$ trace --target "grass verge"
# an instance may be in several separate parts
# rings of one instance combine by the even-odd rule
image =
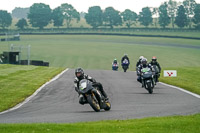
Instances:
[[[165,68],[165,70],[177,70],[177,77],[163,77],[163,73],[162,72],[161,77],[160,81],[161,81],[165,83],[169,84],[186,89],[186,90],[196,93],[200,95],[200,82],[199,84],[200,78],[198,74],[200,73],[200,67],[172,67],[170,68]]]
[[[31,60],[41,60],[49,62],[50,66],[57,67],[65,67],[72,68],[81,67],[85,69],[96,69],[111,70],[111,63],[116,57],[119,63],[124,53],[127,53],[130,59],[130,70],[135,70],[135,65],[138,60],[139,56],[143,55],[150,60],[153,56],[157,56],[158,60],[162,67],[198,66],[200,66],[200,62],[199,57],[200,57],[199,40],[179,39],[158,38],[154,38],[118,36],[103,36],[91,35],[93,36],[85,35],[21,35],[21,41],[9,42],[3,42],[0,46],[0,53],[9,49],[9,45],[12,43],[18,46],[22,45],[23,46],[31,45]],[[27,59],[27,50],[23,49],[21,59]],[[121,70],[121,66],[119,69]],[[186,48],[191,47],[193,48]]]
[[[140,133],[172,133],[199,133],[200,129],[199,124],[200,126],[200,114],[194,114],[196,115],[184,116],[180,116],[162,117],[158,118],[158,117],[140,119],[126,120],[111,120],[107,121],[89,122],[82,123],[68,124],[0,124],[0,129],[1,133],[20,132],[28,132],[41,133],[65,132],[69,133],[74,132],[72,133],[85,132],[98,132],[109,133],[113,132]]]
[[[42,85],[63,70],[62,68],[45,67],[31,66],[9,65],[0,65],[0,112],[12,107],[21,102],[26,98],[31,95]]]

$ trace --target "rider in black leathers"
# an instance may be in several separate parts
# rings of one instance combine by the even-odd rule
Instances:
[[[127,53],[126,55],[125,53],[121,60],[121,64],[123,64],[123,62],[126,58],[128,61],[128,66],[130,63]]]
[[[156,65],[158,68],[158,78],[160,77],[161,69],[160,65],[157,61],[157,59],[154,55],[152,58],[152,61],[148,63],[152,65],[150,66]],[[157,82],[159,82],[159,80],[157,78]]]
[[[93,86],[97,86],[101,92],[102,94],[105,98],[105,100],[108,100],[107,94],[105,92],[101,83],[97,82],[96,81],[95,79],[85,74],[84,73],[83,69],[81,68],[77,68],[75,71],[75,75],[76,77],[74,81],[75,90],[79,93],[79,103],[82,104],[82,105],[86,103],[86,101],[85,97],[81,94],[79,92],[79,83],[82,79],[86,79],[92,82],[93,84]]]
[[[145,57],[144,56],[140,56],[139,59],[136,64],[136,68],[141,64],[141,60]]]
[[[157,59],[155,56],[152,57],[152,61],[148,63],[152,65],[152,66],[155,65],[158,67],[159,71],[159,74],[161,72],[161,68],[159,62],[158,64]]]
[[[141,76],[141,70],[144,68],[150,68],[152,72],[153,71],[154,71],[151,65],[152,64],[147,64],[147,60],[148,59],[144,58],[141,60],[141,64],[138,66],[137,71],[137,77],[138,75],[137,81],[141,83],[142,83]]]

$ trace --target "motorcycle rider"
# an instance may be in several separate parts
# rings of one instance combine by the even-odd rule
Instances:
[[[152,66],[155,65],[158,67],[158,78],[160,77],[161,68],[159,62],[158,64],[156,56],[153,56],[152,59],[152,61],[148,63],[152,65]],[[159,80],[157,78],[157,82],[159,82]]]
[[[136,64],[136,68],[141,64],[141,60],[145,57],[144,56],[140,56],[139,59]]]
[[[92,82],[93,84],[93,86],[97,86],[101,92],[101,93],[105,98],[106,101],[108,101],[108,98],[106,93],[105,92],[101,83],[97,82],[96,81],[95,79],[85,74],[84,73],[83,69],[81,68],[77,68],[75,71],[75,77],[76,75],[74,82],[75,89],[79,94],[79,103],[83,105],[83,104],[87,103],[85,97],[81,94],[79,92],[79,83],[82,79],[86,79]]]
[[[152,72],[154,71],[151,65],[152,64],[147,64],[147,60],[148,59],[144,58],[141,60],[141,64],[138,66],[137,71],[137,77],[138,75],[137,81],[141,83],[142,83],[141,76],[141,70],[144,68],[150,68]],[[143,87],[143,86],[142,85],[142,87]]]
[[[116,57],[113,62],[113,64],[118,64]]]
[[[118,70],[118,65],[117,59],[114,59],[113,63],[112,64],[112,70]],[[116,66],[117,68],[115,68]]]
[[[128,67],[130,63],[127,53],[126,55],[125,53],[121,60],[121,64],[123,65],[123,63],[126,59],[128,62]]]

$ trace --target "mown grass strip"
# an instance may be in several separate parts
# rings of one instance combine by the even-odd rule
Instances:
[[[139,133],[192,133],[199,133],[200,129],[199,124],[200,126],[200,114],[195,114],[197,115],[183,116],[159,117],[146,118],[142,119],[124,120],[111,120],[107,121],[89,122],[82,123],[66,124],[54,124],[56,123],[50,124],[0,124],[0,129],[1,133],[20,132],[27,132],[32,133],[30,132],[39,133],[52,133],[56,132],[62,133],[60,132],[75,133],[86,132],[91,133],[95,132],[110,133],[114,132]]]
[[[116,58],[119,62],[124,54],[127,53],[130,59],[130,70],[135,70],[135,65],[138,60],[139,56],[144,55],[150,62],[152,56],[156,56],[162,68],[163,67],[198,66],[199,68],[200,64],[199,58],[200,56],[200,48],[195,48],[200,46],[199,40],[181,39],[155,38],[136,37],[106,36],[67,35],[35,35],[25,36],[21,35],[21,41],[11,42],[18,46],[22,45],[24,46],[31,45],[31,60],[38,60],[38,59],[50,62],[50,66],[59,67],[65,67],[72,68],[81,67],[85,69],[92,69],[111,70],[111,62]],[[2,45],[0,45],[0,54],[4,51],[8,50],[8,42],[2,42]],[[21,59],[27,59],[26,53],[28,52],[24,51],[22,53]],[[185,48],[190,46],[194,48]],[[119,71],[122,70],[120,65]]]
[[[165,68],[165,70],[177,70],[177,77],[163,77],[163,73],[161,74],[161,78],[160,82],[161,81],[168,84],[183,88],[187,90],[200,95],[200,77],[199,75],[200,71],[200,67],[172,67],[170,68]]]
[[[7,109],[12,107],[21,102],[26,98],[31,95],[42,85],[46,82],[48,81],[63,70],[63,68],[44,67],[32,66],[9,65],[8,65],[0,65],[0,112]]]

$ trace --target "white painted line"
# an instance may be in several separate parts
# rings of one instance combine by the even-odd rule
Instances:
[[[174,88],[189,94],[197,98],[200,98],[200,95],[196,94],[181,88],[171,85],[161,82],[158,82],[161,84],[169,87]]]
[[[189,94],[197,98],[200,98],[200,95],[193,93],[182,88],[171,85],[161,82],[158,82],[161,84],[169,87],[174,88]],[[132,71],[135,72],[137,71]]]
[[[20,108],[20,107],[28,102],[35,96],[47,85],[56,80],[61,76],[62,76],[62,73],[63,75],[66,71],[70,70],[68,68],[66,69],[59,74],[57,75],[52,79],[44,84],[38,89],[33,93],[34,94],[24,100],[23,102],[18,104],[15,106],[14,107],[2,112],[0,112],[0,115],[6,113],[17,109]]]

